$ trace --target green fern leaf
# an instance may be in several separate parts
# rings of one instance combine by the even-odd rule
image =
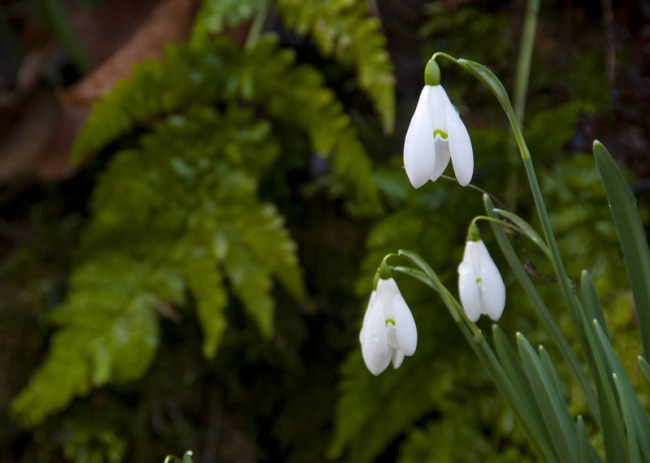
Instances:
[[[225,288],[222,274],[211,257],[204,248],[194,248],[188,256],[191,260],[191,266],[186,263],[183,275],[191,292],[196,300],[197,312],[203,331],[204,338],[203,345],[203,353],[206,358],[212,358],[216,353],[223,334],[227,327],[227,322],[225,311],[228,301],[228,296]]]
[[[270,119],[297,126],[309,134],[314,149],[324,157],[331,155],[331,163],[334,168],[329,183],[331,193],[348,199],[347,210],[354,214],[373,214],[379,210],[378,197],[371,176],[371,162],[360,143],[348,117],[330,89],[323,85],[323,77],[316,69],[306,66],[293,67],[294,57],[289,50],[277,50],[276,39],[264,37],[248,50],[240,53],[228,39],[215,39],[198,48],[182,47],[169,47],[164,62],[148,62],[134,68],[134,78],[118,85],[96,106],[86,125],[75,142],[71,156],[73,161],[81,158],[86,152],[99,150],[136,126],[149,125],[162,117],[188,107],[227,102],[238,105],[243,100],[267,113]],[[177,162],[176,168],[183,169],[183,162]],[[169,135],[166,140],[171,143]]]
[[[234,28],[243,22],[249,20],[257,13],[264,10],[268,4],[267,0],[204,0],[199,8],[191,34],[190,43],[194,46],[200,46],[203,41],[222,32],[228,27]]]
[[[394,78],[388,53],[385,49],[385,38],[380,29],[379,20],[368,17],[366,2],[361,0],[276,0],[275,4],[280,15],[288,25],[301,35],[309,33],[313,36],[322,54],[327,57],[332,56],[345,65],[355,67],[361,88],[368,93],[381,117],[384,130],[389,133],[393,131],[395,102],[394,89]]]
[[[137,262],[123,255],[110,253],[100,256],[95,260],[77,268],[70,283],[74,289],[63,307],[52,313],[52,320],[59,328],[52,341],[52,347],[46,361],[34,376],[26,389],[21,392],[12,405],[12,413],[27,425],[36,424],[48,415],[64,408],[75,396],[83,395],[93,386],[100,386],[109,380],[121,382],[132,380],[141,376],[153,359],[159,339],[156,305],[160,302],[159,291],[173,294],[172,300],[182,300],[182,285],[174,272],[153,268],[146,263]]]

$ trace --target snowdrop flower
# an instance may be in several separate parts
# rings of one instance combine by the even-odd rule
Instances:
[[[462,261],[458,268],[459,277],[458,284],[461,303],[468,318],[471,322],[476,322],[482,314],[488,315],[492,320],[496,321],[501,317],[505,304],[505,286],[501,276],[485,245],[481,239],[476,225],[472,224],[469,231]]]
[[[474,165],[472,146],[468,132],[457,111],[450,101],[440,82],[440,71],[436,61],[430,60],[425,69],[425,85],[422,91],[415,111],[406,134],[404,150],[404,163],[407,176],[414,187],[419,188],[429,180],[435,181],[440,177],[451,160],[458,183],[464,187],[471,181]]]
[[[393,278],[384,279],[380,278],[372,294],[364,317],[359,339],[361,344],[362,354],[365,363],[370,372],[376,376],[385,370],[392,360],[393,368],[399,368],[405,356],[412,356],[416,350],[417,340],[417,331],[414,319]]]

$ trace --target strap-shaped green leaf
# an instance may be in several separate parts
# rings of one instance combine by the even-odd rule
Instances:
[[[643,371],[645,378],[646,376],[646,380],[650,385],[650,365],[642,356],[638,356],[638,361],[642,371]]]
[[[577,457],[577,446],[573,437],[575,433],[573,423],[569,414],[564,398],[558,396],[558,392],[553,380],[548,374],[532,347],[520,332],[517,336],[517,342],[520,354],[525,371],[541,410],[543,419],[557,453],[562,461],[574,461]]]
[[[502,228],[493,222],[490,224],[500,247],[513,272],[531,301],[535,310],[561,352],[582,389],[589,407],[597,421],[601,420],[596,395],[575,354],[561,332],[549,310],[526,272],[509,240]],[[484,202],[486,213],[493,218],[499,218],[494,210],[494,206],[489,196],[484,195]]]
[[[646,438],[650,435],[650,421],[622,364],[615,352],[604,331],[596,320],[593,320],[594,330],[602,345],[604,354],[610,364],[613,373],[615,373],[619,379],[620,388],[626,396],[630,403],[632,419],[634,420],[640,437],[639,442],[642,452],[646,461],[650,461],[650,439]]]
[[[644,358],[650,358],[650,283],[650,252],[647,239],[640,216],[636,207],[635,200],[620,169],[606,148],[600,142],[595,141],[593,146],[594,156],[610,205],[616,224],[624,255],[633,294],[643,349]]]
[[[547,429],[544,425],[542,414],[528,379],[514,351],[503,332],[497,324],[493,324],[492,328],[493,336],[493,341],[495,346],[496,352],[504,371],[512,384],[513,390],[516,391],[520,398],[522,406],[522,413],[527,416],[529,420],[529,424],[536,439],[540,440],[540,445],[549,448],[553,447],[551,438]]]
[[[591,275],[587,270],[583,270],[581,277],[581,294],[584,308],[587,312],[587,319],[592,320],[596,319],[607,334],[606,323],[603,310],[594,284]]]
[[[612,376],[617,389],[621,406],[625,420],[626,425],[629,462],[632,463],[641,463],[641,456],[639,446],[637,424],[632,411],[634,405],[631,399],[623,388],[620,380],[615,373]]]

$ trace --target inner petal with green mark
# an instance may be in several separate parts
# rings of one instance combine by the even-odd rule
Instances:
[[[448,134],[442,130],[441,129],[437,129],[433,131],[434,139],[440,138],[444,140],[445,140],[448,138]]]
[[[394,327],[395,325],[395,321],[392,319],[386,319],[385,324],[385,326],[389,326],[387,325],[392,324]]]

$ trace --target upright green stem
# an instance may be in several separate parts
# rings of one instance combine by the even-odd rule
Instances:
[[[249,30],[245,45],[245,49],[249,49],[256,43],[260,36],[266,19],[268,14],[269,4],[267,0],[262,8],[259,9],[253,21]]]
[[[520,126],[523,125],[526,97],[529,79],[539,7],[539,0],[528,0],[526,4],[520,47],[514,85],[513,98],[513,107],[516,121]],[[506,198],[507,208],[512,211],[516,210],[516,205],[518,193],[518,155],[516,149],[515,139],[510,136],[508,147],[508,176],[506,194]]]
[[[40,10],[56,36],[67,50],[77,70],[82,74],[88,70],[89,66],[88,60],[75,35],[67,19],[60,3],[55,0],[32,0]]]
[[[486,85],[495,96],[501,105],[508,119],[514,134],[524,166],[544,235],[563,298],[568,308],[572,323],[584,349],[588,347],[584,343],[584,330],[581,323],[580,310],[574,297],[573,290],[565,270],[540,187],[529,150],[524,139],[521,127],[516,118],[508,94],[499,79],[486,67],[473,61],[457,58],[438,51],[432,58],[443,57],[457,64],[469,72]]]

